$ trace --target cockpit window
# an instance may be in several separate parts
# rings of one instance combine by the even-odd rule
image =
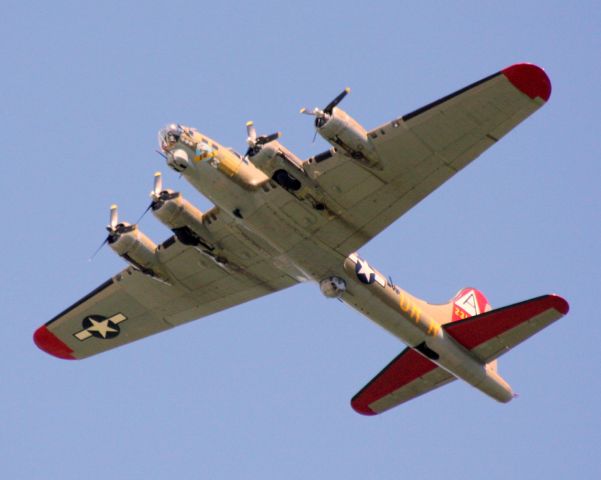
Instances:
[[[183,131],[182,127],[178,124],[171,124],[159,130],[158,137],[159,147],[163,150],[169,150],[179,140],[181,135]]]

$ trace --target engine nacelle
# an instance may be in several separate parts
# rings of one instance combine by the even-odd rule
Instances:
[[[302,171],[302,160],[300,159],[280,143],[276,141],[272,141],[261,146],[259,151],[249,157],[254,165],[269,176],[271,176],[275,170],[285,167],[291,167],[298,171]]]
[[[341,149],[347,153],[353,158],[364,162],[371,166],[377,165],[379,161],[377,154],[364,128],[348,114],[339,108],[335,107],[329,116],[322,118],[316,118],[316,126],[317,130],[322,137],[336,148]]]
[[[212,250],[212,236],[203,221],[203,216],[202,212],[191,204],[178,192],[167,191],[161,192],[161,198],[153,203],[152,210],[155,217],[172,230],[178,239],[183,243],[187,245],[199,246],[200,245]]]
[[[144,273],[154,276],[160,276],[160,263],[156,254],[157,245],[138,229],[137,225],[131,225],[124,223],[118,226],[116,233],[109,235],[108,242],[111,249],[131,264]]]
[[[272,141],[261,146],[260,150],[249,158],[255,166],[281,186],[286,189],[294,192],[302,189],[302,181],[305,177],[302,165],[303,162],[295,155],[277,141]]]

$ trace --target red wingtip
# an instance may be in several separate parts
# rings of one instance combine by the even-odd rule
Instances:
[[[33,336],[34,341],[37,347],[49,354],[62,359],[73,360],[76,358],[72,355],[73,351],[69,347],[48,330],[45,325],[36,330]]]
[[[569,311],[569,304],[566,300],[559,296],[554,294],[553,293],[550,297],[553,304],[552,307],[564,315],[566,315]]]
[[[513,85],[519,90],[533,99],[538,97],[542,99],[546,102],[549,98],[551,93],[551,83],[549,78],[543,69],[533,64],[525,63],[520,63],[505,68],[502,72]]]
[[[354,410],[358,413],[362,415],[369,416],[373,416],[377,414],[377,413],[370,409],[368,405],[363,403],[359,401],[354,398],[354,399],[351,400],[351,405],[353,409]]]

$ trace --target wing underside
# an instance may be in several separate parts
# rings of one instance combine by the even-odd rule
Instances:
[[[57,357],[67,359],[81,359],[131,342],[279,290],[295,284],[298,280],[273,266],[268,255],[256,255],[251,261],[225,264],[219,264],[196,249],[171,238],[159,247],[158,254],[162,264],[169,273],[171,282],[165,282],[141,272],[132,266],[128,267],[38,329],[34,335],[35,342],[43,350]],[[232,247],[230,258],[235,258],[236,248]],[[233,245],[232,238],[223,241]],[[238,252],[244,246],[239,242]]]
[[[381,168],[370,168],[340,152],[325,160],[311,166],[312,173],[325,193],[336,203],[341,222],[330,222],[315,235],[344,255],[355,251],[453,176],[544,104],[550,95],[550,82],[543,70],[531,64],[518,64],[483,79],[412,112],[370,131],[368,135],[381,161]]]

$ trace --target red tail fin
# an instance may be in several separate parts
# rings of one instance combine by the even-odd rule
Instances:
[[[482,292],[474,288],[467,287],[462,289],[455,295],[451,301],[452,305],[452,312],[450,322],[452,322],[481,314],[491,310],[491,307],[487,299]]]

